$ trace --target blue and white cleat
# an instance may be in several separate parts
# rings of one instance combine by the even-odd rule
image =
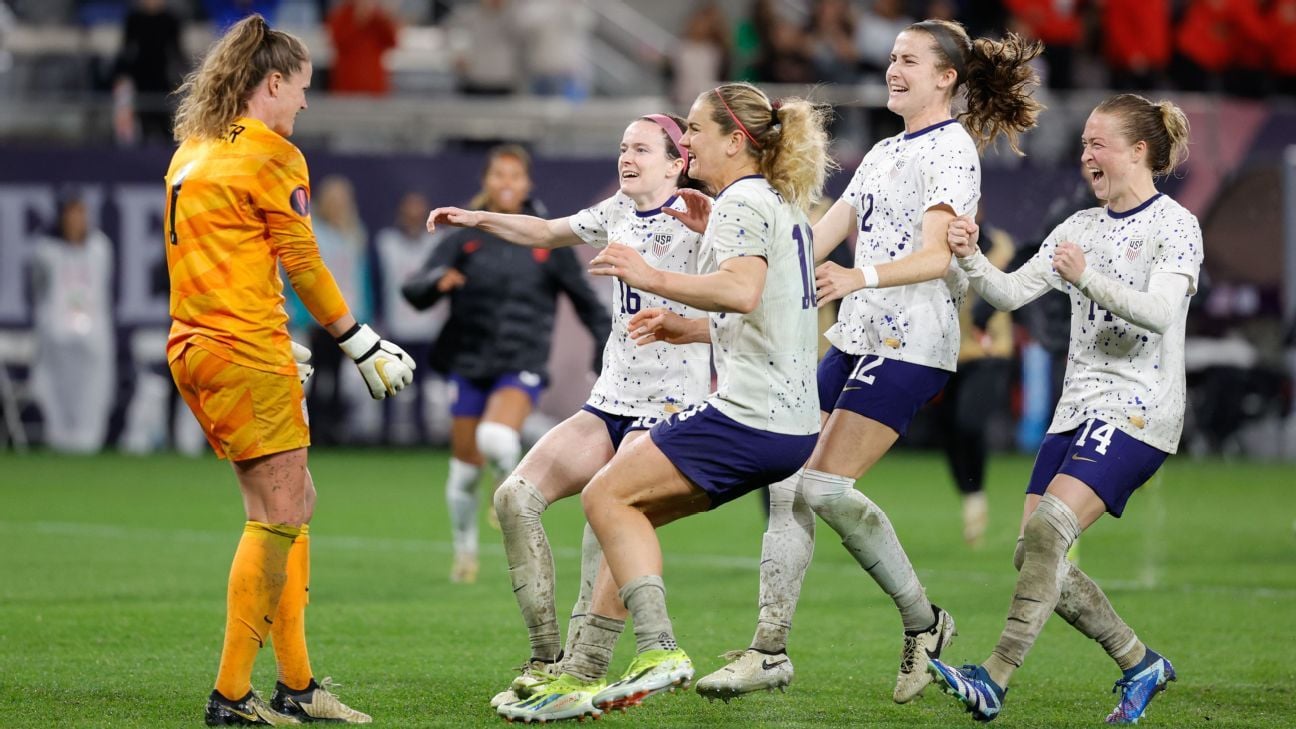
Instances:
[[[968,664],[959,669],[954,669],[935,658],[930,658],[927,669],[934,679],[934,683],[944,692],[953,696],[961,702],[977,721],[988,722],[997,717],[1001,710],[1006,690],[997,685],[981,665]]]
[[[1121,702],[1104,720],[1109,724],[1136,724],[1140,719],[1157,693],[1165,690],[1168,682],[1176,680],[1177,676],[1172,664],[1166,659],[1148,648],[1145,658],[1135,667],[1125,672],[1123,678],[1114,683],[1113,692],[1122,694]]]

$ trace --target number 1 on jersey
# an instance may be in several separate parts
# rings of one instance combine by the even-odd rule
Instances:
[[[813,261],[813,232],[809,230],[803,230],[804,226],[798,225],[793,227],[792,235],[797,248],[802,277],[803,289],[802,309],[814,309],[816,305],[816,298],[813,266],[809,264]]]

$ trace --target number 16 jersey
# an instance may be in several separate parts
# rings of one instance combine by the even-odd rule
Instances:
[[[627,323],[637,312],[650,308],[663,308],[688,318],[703,317],[705,313],[665,298],[629,287],[619,279],[613,279],[612,329],[603,353],[603,370],[592,389],[588,404],[606,413],[623,416],[660,418],[701,402],[711,390],[710,346],[704,343],[677,345],[660,343],[638,346],[630,336]],[[691,274],[699,273],[700,236],[660,209],[637,211],[632,200],[620,191],[611,197],[568,218],[572,231],[588,245],[602,249],[611,241],[632,247],[652,266],[660,270]],[[683,201],[673,196],[662,206],[685,210]]]

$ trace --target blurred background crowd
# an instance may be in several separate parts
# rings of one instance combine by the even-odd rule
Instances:
[[[1296,273],[1296,0],[212,0],[0,0],[0,445],[92,452],[109,446],[142,453],[170,447],[201,453],[204,441],[175,395],[162,359],[168,312],[160,226],[174,89],[212,38],[249,11],[303,37],[314,54],[313,90],[294,137],[312,166],[313,220],[322,253],[358,313],[411,352],[429,352],[447,316],[445,305],[417,312],[400,297],[400,285],[421,269],[439,242],[423,228],[430,207],[466,203],[478,190],[485,149],[502,142],[520,142],[533,152],[534,203],[565,216],[614,192],[613,160],[622,128],[641,113],[685,111],[697,93],[725,80],[749,80],[779,95],[806,94],[836,108],[834,153],[844,169],[829,186],[838,195],[864,150],[901,127],[885,107],[884,72],[894,36],[912,21],[935,17],[960,20],[975,37],[1013,31],[1045,41],[1039,95],[1049,108],[1025,142],[1025,158],[991,149],[985,161],[982,208],[1000,266],[1025,259],[1055,221],[1091,203],[1077,173],[1079,129],[1095,100],[1114,89],[1175,98],[1190,115],[1194,144],[1186,171],[1161,185],[1201,218],[1207,251],[1202,291],[1193,299],[1188,360],[1192,409],[1184,438],[1190,452],[1296,458],[1296,420],[1291,416]],[[998,449],[1034,450],[1052,412],[1067,343],[1067,304],[1047,297],[1009,318],[970,302],[965,313],[964,378],[911,430],[910,445],[951,448],[977,437]],[[420,369],[419,397],[372,403],[291,295],[288,307],[297,339],[314,343],[319,369],[310,397],[316,444],[408,446],[447,442],[449,387],[428,366]],[[529,429],[533,437],[581,405],[589,387],[590,341],[566,303],[557,320],[551,382]]]

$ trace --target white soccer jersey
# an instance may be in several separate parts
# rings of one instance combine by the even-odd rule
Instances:
[[[1158,194],[1130,212],[1116,214],[1099,207],[1077,212],[1052,231],[1037,254],[1019,270],[1034,298],[1051,286],[1068,294],[1071,300],[1071,335],[1063,390],[1048,433],[1062,433],[1076,428],[1092,417],[1104,420],[1136,439],[1168,453],[1175,453],[1182,429],[1186,398],[1184,352],[1185,327],[1190,295],[1194,292],[1203,254],[1202,236],[1197,219],[1169,196]],[[1138,291],[1147,291],[1153,273],[1177,273],[1189,277],[1188,295],[1180,302],[1172,325],[1162,335],[1136,326],[1104,310],[1051,269],[1055,247],[1066,240],[1083,248],[1086,266]]]
[[[704,343],[683,345],[655,344],[639,347],[628,334],[628,320],[643,308],[664,308],[686,317],[701,317],[705,313],[648,292],[634,290],[615,278],[612,308],[612,331],[604,348],[602,372],[588,398],[588,405],[610,414],[637,417],[660,417],[701,402],[711,390],[710,346]],[[611,240],[634,248],[649,264],[661,270],[692,274],[698,273],[701,236],[659,209],[638,212],[629,196],[619,192],[599,204],[573,215],[568,221],[573,232],[589,245],[602,249]],[[665,205],[678,210],[687,209],[682,200],[673,196]]]
[[[716,198],[703,241],[703,272],[715,271],[723,261],[740,256],[760,256],[769,263],[762,295],[757,307],[749,314],[710,313],[711,338],[718,376],[718,390],[707,400],[724,414],[748,427],[776,433],[802,435],[819,432],[819,406],[815,375],[817,356],[817,316],[814,292],[812,238],[808,221],[801,211],[785,201],[762,176],[749,176],[734,182]]]
[[[859,232],[855,252],[856,266],[876,265],[902,259],[922,247],[922,216],[930,208],[944,203],[958,215],[975,213],[980,194],[979,158],[973,140],[957,120],[950,120],[911,134],[900,134],[877,143],[859,165],[842,198],[854,205]],[[905,286],[859,290],[843,298],[837,322],[825,335],[841,351],[857,355],[870,354],[951,371],[955,370],[960,339],[958,313],[968,282],[953,261],[944,278]]]

